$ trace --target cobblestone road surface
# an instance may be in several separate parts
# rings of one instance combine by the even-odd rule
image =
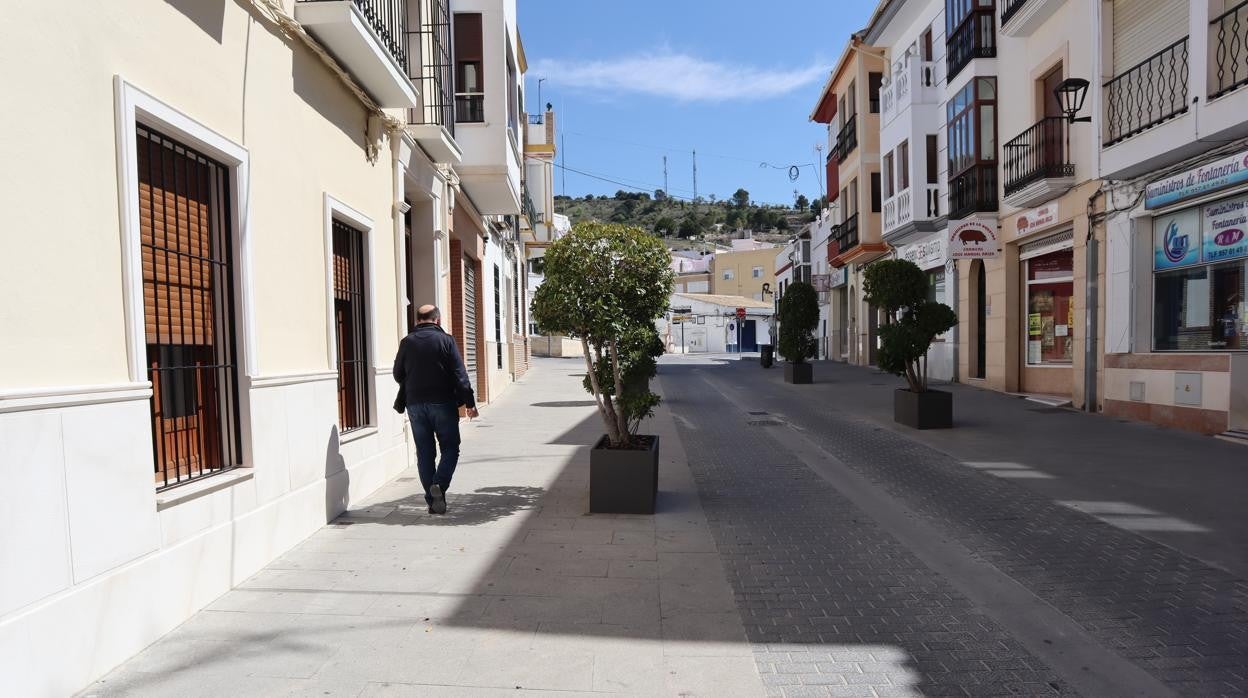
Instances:
[[[765,684],[776,696],[1074,695],[1073,690],[999,626],[876,524],[851,501],[788,452],[764,415],[738,420],[692,366],[666,366],[662,377],[667,403],[676,414],[695,479]]]

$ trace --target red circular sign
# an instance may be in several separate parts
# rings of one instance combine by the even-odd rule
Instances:
[[[745,307],[738,307],[736,310],[736,314],[737,318],[741,319],[745,319],[747,313]]]

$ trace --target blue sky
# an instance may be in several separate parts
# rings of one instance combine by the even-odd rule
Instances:
[[[518,0],[519,22],[529,64],[526,106],[531,113],[539,110],[537,79],[544,77],[540,102],[551,102],[557,112],[567,166],[649,190],[663,186],[662,156],[667,155],[669,190],[677,196],[693,196],[691,150],[697,149],[698,194],[725,198],[744,186],[756,201],[790,204],[795,188],[813,199],[820,189],[814,168],[802,167],[797,182],[789,180],[788,166],[816,163],[815,144],[827,140],[824,128],[807,120],[819,92],[850,33],[864,26],[876,0],[789,0],[762,4],[740,0],[633,0],[624,3],[595,0]],[[573,195],[612,193],[624,187],[567,171],[565,192],[560,170],[556,170],[555,192]],[[759,167],[763,161],[780,168]]]

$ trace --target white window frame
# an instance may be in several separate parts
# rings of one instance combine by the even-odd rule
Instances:
[[[338,365],[336,326],[334,320],[332,226],[334,219],[350,225],[364,234],[364,278],[366,311],[365,315],[367,343],[366,378],[370,383],[368,412],[369,416],[368,424],[342,436],[343,443],[375,432],[379,423],[377,384],[376,376],[383,368],[376,365],[378,333],[375,329],[379,327],[375,287],[376,272],[375,265],[376,254],[374,249],[376,230],[373,220],[356,209],[325,192],[323,225],[324,231],[326,323],[326,331],[328,370],[337,378],[339,370]]]
[[[158,99],[119,75],[114,75],[119,210],[122,244],[123,289],[129,371],[132,381],[151,387],[147,377],[138,172],[137,127],[145,124],[217,160],[229,171],[230,220],[234,266],[236,339],[241,340],[236,350],[239,360],[240,425],[244,436],[244,462],[250,463],[247,380],[259,375],[256,345],[249,195],[249,153],[247,149]]]
[[[752,278],[762,278],[763,274],[763,266],[754,266],[752,269]]]
[[[734,270],[730,268],[731,269],[724,269],[722,272],[722,280],[735,280],[735,274]]]

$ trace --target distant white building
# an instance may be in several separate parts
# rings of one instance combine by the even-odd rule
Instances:
[[[771,343],[770,327],[774,310],[771,303],[738,296],[727,296],[704,294],[674,293],[669,304],[669,312],[655,323],[668,353],[721,353],[740,350],[749,352],[758,351],[759,345]],[[744,308],[746,315],[742,321],[737,318],[737,308]]]

